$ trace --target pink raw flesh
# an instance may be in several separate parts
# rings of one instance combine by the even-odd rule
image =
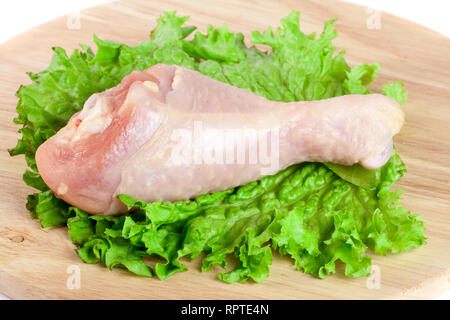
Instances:
[[[388,160],[392,152],[393,136],[399,132],[403,124],[405,114],[394,100],[379,94],[351,95],[316,101],[283,103],[268,100],[249,91],[223,83],[182,67],[158,64],[144,71],[135,71],[125,77],[119,85],[104,92],[92,95],[86,102],[82,111],[74,115],[65,127],[39,147],[36,153],[36,160],[39,171],[46,184],[63,200],[90,213],[108,215],[124,213],[128,210],[116,197],[120,194],[127,194],[144,201],[173,201],[190,199],[199,195],[235,187],[274,173],[296,163],[308,161],[331,162],[347,165],[358,163],[370,169],[378,168]],[[273,168],[259,162],[200,163],[193,161],[179,164],[172,156],[181,142],[173,140],[175,135],[184,140],[188,136],[178,134],[194,132],[198,123],[208,132],[240,132],[238,139],[247,139],[244,128],[252,131],[277,130],[278,136],[267,143],[278,143],[278,164]],[[219,144],[211,135],[211,139],[203,139],[200,148],[220,151],[226,154],[229,150]],[[251,151],[246,144],[245,151],[246,159],[250,159]]]

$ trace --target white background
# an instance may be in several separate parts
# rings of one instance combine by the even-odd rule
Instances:
[[[54,0],[15,0],[11,1],[1,1],[0,6],[0,43],[4,42],[25,31],[36,26],[61,16],[93,6],[113,1],[103,0],[72,0],[68,1]],[[347,1],[390,13],[409,20],[423,25],[450,38],[450,19],[449,17],[450,1],[446,0],[429,0],[425,1],[407,0],[347,0]],[[437,298],[440,299],[450,299],[450,291]],[[0,299],[7,299],[7,298],[0,293]]]

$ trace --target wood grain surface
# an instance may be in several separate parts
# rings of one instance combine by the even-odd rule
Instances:
[[[181,0],[159,1],[132,0],[116,2],[82,11],[78,30],[68,28],[68,16],[57,19],[28,31],[0,45],[0,292],[12,298],[79,299],[355,299],[432,298],[449,289],[450,250],[450,89],[450,40],[423,27],[382,12],[379,29],[369,29],[366,22],[370,15],[365,8],[341,2],[288,0],[278,1],[185,1]],[[321,280],[295,270],[291,260],[276,254],[268,279],[261,283],[227,284],[217,280],[218,267],[207,273],[200,273],[199,260],[186,262],[190,270],[175,275],[164,281],[153,278],[141,278],[121,269],[110,271],[103,266],[85,264],[78,258],[65,228],[42,229],[38,221],[30,219],[29,214],[25,208],[26,196],[33,191],[23,183],[21,176],[25,169],[24,157],[10,158],[6,150],[16,145],[18,127],[12,123],[17,99],[14,95],[20,84],[28,84],[27,71],[37,72],[47,67],[52,55],[51,46],[61,46],[70,52],[82,43],[93,46],[92,35],[134,45],[148,38],[150,30],[156,25],[156,19],[166,10],[177,10],[178,14],[191,16],[188,24],[199,26],[199,30],[205,32],[208,24],[218,26],[227,21],[230,30],[243,32],[249,38],[251,30],[265,30],[269,25],[278,26],[280,20],[294,10],[301,11],[301,27],[306,32],[321,32],[324,22],[337,17],[339,35],[334,43],[336,47],[346,49],[349,64],[380,62],[382,66],[379,77],[371,88],[376,92],[382,83],[399,80],[404,82],[409,95],[405,109],[407,122],[394,141],[409,171],[397,186],[405,191],[401,204],[416,213],[421,213],[426,225],[427,245],[411,252],[381,256],[370,253],[381,277],[380,289],[370,289],[365,278],[348,278],[343,276],[343,266],[339,266],[337,274]],[[81,288],[71,290],[67,288],[68,268],[73,265],[79,266],[81,274]]]

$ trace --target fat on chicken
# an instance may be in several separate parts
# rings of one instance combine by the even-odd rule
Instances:
[[[58,197],[75,206],[93,214],[112,215],[127,212],[127,207],[116,197],[121,194],[127,194],[144,201],[174,201],[191,199],[199,195],[239,186],[277,172],[293,164],[309,161],[330,162],[346,165],[360,164],[369,169],[381,167],[390,157],[393,146],[393,136],[399,132],[404,122],[404,114],[397,102],[380,94],[348,95],[316,101],[286,102],[271,101],[246,90],[218,81],[186,68],[172,65],[157,64],[144,71],[135,71],[125,77],[119,85],[103,92],[94,94],[86,101],[82,110],[72,116],[67,125],[40,146],[36,153],[36,163],[43,180]]]

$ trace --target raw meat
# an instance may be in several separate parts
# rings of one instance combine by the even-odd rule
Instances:
[[[127,194],[145,201],[173,201],[190,199],[199,195],[235,187],[274,173],[296,163],[307,161],[332,162],[347,165],[358,163],[371,170],[383,165],[391,155],[394,135],[400,131],[405,115],[396,101],[380,94],[348,95],[324,100],[290,103],[270,101],[247,90],[231,86],[182,67],[158,64],[144,71],[133,71],[116,87],[93,95],[87,100],[82,111],[74,115],[65,127],[39,147],[36,154],[36,160],[39,171],[46,184],[61,198],[67,202],[90,213],[106,215],[124,213],[127,209],[116,197],[120,194]]]

